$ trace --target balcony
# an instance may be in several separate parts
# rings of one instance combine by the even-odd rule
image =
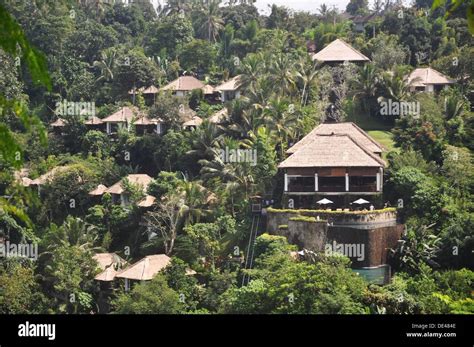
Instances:
[[[287,176],[285,182],[285,193],[297,194],[298,195],[319,194],[323,193],[332,194],[338,194],[343,193],[347,194],[356,193],[376,194],[382,191],[382,185],[380,179],[376,176],[348,176],[348,175],[340,177],[320,177],[316,176]]]

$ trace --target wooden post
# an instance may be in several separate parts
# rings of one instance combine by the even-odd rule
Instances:
[[[382,191],[383,182],[383,169],[381,168],[380,167],[379,171],[376,176],[376,187],[377,191]]]

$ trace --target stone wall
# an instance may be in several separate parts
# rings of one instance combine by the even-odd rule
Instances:
[[[290,218],[297,216],[304,216],[313,217],[320,220],[326,220],[331,226],[343,226],[361,229],[370,229],[375,226],[378,227],[393,226],[397,225],[397,213],[395,208],[389,208],[381,210],[369,211],[355,211],[345,212],[317,210],[282,210],[269,208],[267,211],[267,232],[271,233],[275,233],[280,225],[287,225]]]
[[[289,243],[297,245],[299,249],[308,249],[322,251],[327,241],[327,221],[321,221],[311,222],[299,220],[289,220],[286,228],[278,228],[275,234],[278,235],[287,237]]]
[[[311,210],[280,210],[268,209],[267,214],[267,232],[278,235],[286,236],[289,243],[297,245],[299,249],[307,249],[319,252],[325,251],[325,246],[330,245],[337,246],[358,247],[358,250],[363,250],[363,256],[350,256],[353,268],[372,267],[386,264],[390,248],[395,248],[403,232],[404,226],[398,223],[395,209],[378,210],[377,211],[340,213]]]
[[[395,248],[403,232],[404,226],[400,224],[393,226],[369,229],[362,229],[343,227],[329,227],[327,234],[329,242],[336,242],[336,244],[353,244],[357,245],[362,244],[364,245],[364,259],[360,260],[356,257],[351,257],[352,266],[356,268],[378,266],[387,263],[390,248]]]

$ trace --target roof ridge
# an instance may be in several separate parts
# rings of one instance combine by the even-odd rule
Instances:
[[[386,162],[382,159],[371,152],[365,148],[365,146],[360,145],[353,137],[348,134],[342,134],[346,136],[367,154],[385,167],[386,166]]]
[[[350,123],[363,135],[369,140],[383,151],[387,149],[381,144],[376,141],[366,132],[355,123],[353,122],[347,122]]]
[[[347,137],[350,142],[348,143],[344,143],[340,146],[346,146],[349,153],[351,150],[357,149],[362,150],[361,155],[365,155],[369,159],[376,163],[376,165],[368,165],[371,166],[379,166],[386,167],[386,163],[381,158],[374,154],[363,145],[358,142],[350,135],[346,133],[341,133],[337,134],[334,133],[330,134],[317,134],[306,144],[293,153],[277,166],[280,168],[285,167],[290,167],[287,161],[299,161],[301,157],[316,155],[320,150],[316,150],[318,146],[318,140],[325,138]],[[310,165],[300,165],[306,167],[312,166]],[[363,165],[351,165],[354,166],[365,166]],[[341,145],[341,142],[337,143]],[[351,143],[353,147],[351,147]],[[335,140],[340,141],[342,140]]]
[[[340,42],[347,48],[357,55],[358,55],[364,59],[368,59],[366,60],[370,61],[370,59],[362,53],[356,49],[344,40],[340,38],[337,38],[331,42],[313,55],[317,55],[319,54],[332,45],[339,41]]]
[[[356,49],[351,45],[344,40],[342,39],[337,38],[339,39],[335,39],[341,41],[344,45],[356,53],[362,55],[363,57],[368,59],[369,61],[370,59],[358,50]]]

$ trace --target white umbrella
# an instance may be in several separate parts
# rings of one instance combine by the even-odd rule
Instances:
[[[321,200],[317,201],[317,204],[330,204],[334,202],[328,199],[324,198]]]
[[[370,203],[370,202],[364,199],[360,198],[359,199],[351,203],[356,204],[362,205],[360,204],[366,204]]]

